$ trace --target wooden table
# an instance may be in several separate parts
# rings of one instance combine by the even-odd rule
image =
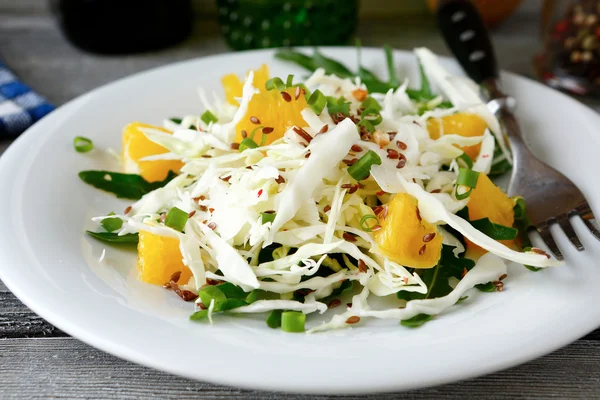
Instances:
[[[70,337],[34,314],[9,292],[0,281],[0,398],[145,398],[178,399],[192,397],[219,398],[277,398],[298,399],[309,397],[237,389],[183,379],[127,362],[97,350]],[[161,52],[123,57],[101,57],[83,53],[66,43],[40,0],[2,0],[0,4],[0,59],[10,67],[27,83],[58,105],[107,82],[142,70],[180,60],[228,51],[215,22],[211,20],[198,21],[193,36],[183,44]],[[600,398],[600,329],[567,347],[547,356],[516,368],[476,379],[425,390],[371,397],[376,398],[423,398],[458,399],[483,397],[501,399],[553,397],[560,398]],[[357,33],[365,46],[380,46],[386,42],[397,48],[409,49],[418,44],[443,54],[447,52],[430,19],[418,17],[362,22]],[[530,59],[539,46],[537,36],[537,15],[532,15],[530,6],[510,20],[493,34],[502,68],[530,76]],[[10,143],[0,141],[0,154]]]

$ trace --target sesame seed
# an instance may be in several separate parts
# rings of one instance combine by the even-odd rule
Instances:
[[[353,235],[347,232],[344,232],[343,235],[342,235],[345,240],[349,242],[354,242],[356,241],[356,237]]]
[[[294,132],[304,139],[306,141],[309,143],[311,142],[313,138],[305,130],[299,127],[294,126],[293,128]]]
[[[326,124],[320,129],[319,133],[322,133],[320,134],[327,132],[328,130],[328,125]]]
[[[392,149],[387,149],[387,158],[392,159],[397,159],[399,158],[399,154],[396,150]]]
[[[361,147],[358,145],[355,144],[351,146],[351,150],[355,152],[361,152],[363,151],[362,147]]]
[[[188,215],[188,218],[192,218],[196,213],[196,210],[192,210]]]
[[[395,142],[397,143],[396,144],[398,148],[402,150],[406,150],[407,149],[407,145],[403,142],[399,140]]]
[[[206,226],[212,230],[214,230],[216,228],[216,224],[215,222],[211,222]]]
[[[255,116],[251,116],[249,119],[251,123],[256,124],[260,124],[260,120]]]
[[[274,129],[273,127],[265,127],[262,129],[262,133],[267,134],[272,133]]]
[[[341,305],[341,301],[338,299],[334,299],[329,302],[328,307],[329,309],[337,307],[340,305]]]
[[[361,259],[359,259],[358,264],[358,268],[361,273],[363,273],[367,272],[367,267],[365,262]]]
[[[356,316],[350,316],[346,321],[347,324],[355,324],[359,322],[360,321],[360,317]]]
[[[326,205],[324,208],[323,212],[326,213],[331,210],[331,206],[330,205]]]
[[[231,143],[230,146],[230,148],[234,150],[238,150],[240,146],[240,144],[238,143]]]
[[[424,235],[422,239],[425,243],[429,242],[435,238],[436,234],[437,233],[431,232],[433,233],[428,233]]]
[[[419,249],[419,253],[418,253],[420,256],[424,254],[426,250],[426,244],[425,244]]]
[[[284,91],[285,92],[281,92],[281,95],[283,99],[287,102],[291,102],[292,98],[290,94]]]
[[[247,138],[248,135],[246,130],[241,130],[241,134],[242,138]]]

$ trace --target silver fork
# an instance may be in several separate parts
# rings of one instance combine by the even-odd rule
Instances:
[[[600,240],[600,230],[596,227],[595,217],[587,200],[575,184],[561,173],[541,161],[532,154],[522,137],[520,128],[512,111],[515,103],[514,99],[505,95],[499,90],[497,80],[491,78],[483,83],[491,99],[487,107],[496,114],[509,140],[513,158],[513,167],[508,190],[509,196],[521,196],[525,200],[527,215],[531,223],[529,228],[537,231],[544,242],[559,261],[564,258],[551,233],[550,226],[557,223],[578,251],[583,251],[584,247],[578,237],[570,221],[571,217],[579,215],[584,223],[596,238]]]
[[[508,192],[510,196],[518,195],[523,197],[527,206],[527,215],[531,222],[531,228],[536,230],[551,251],[560,261],[564,258],[551,233],[550,226],[558,223],[576,249],[582,251],[584,247],[576,234],[570,221],[571,216],[579,215],[592,234],[600,240],[600,232],[595,223],[595,217],[588,202],[578,188],[562,174],[536,158],[531,152],[523,140],[519,126],[512,111],[515,101],[500,91],[498,68],[492,45],[484,25],[477,11],[469,0],[440,0],[437,12],[438,24],[448,46],[467,74],[484,88],[489,100],[488,106],[496,115],[503,126],[504,131],[508,137],[513,155],[513,168]]]

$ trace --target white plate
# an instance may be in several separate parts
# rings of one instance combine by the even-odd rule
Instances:
[[[104,263],[97,262],[105,246],[83,235],[91,216],[122,209],[129,205],[80,182],[77,171],[111,167],[109,158],[98,151],[84,155],[74,152],[71,140],[78,134],[92,138],[97,148],[120,148],[121,127],[133,120],[159,124],[162,118],[203,111],[195,91],[198,84],[221,93],[219,78],[226,72],[242,73],[267,61],[273,75],[306,74],[294,66],[274,60],[271,51],[257,51],[205,58],[167,66],[115,82],[72,101],[38,123],[15,142],[0,159],[0,207],[4,215],[0,230],[0,278],[27,306],[60,329],[93,346],[133,362],[191,378],[250,388],[331,394],[401,390],[439,384],[480,375],[519,364],[568,344],[600,325],[600,265],[600,246],[579,221],[574,224],[587,250],[578,254],[559,232],[558,237],[569,265],[536,273],[515,265],[510,267],[505,291],[491,294],[474,292],[467,301],[418,329],[411,330],[391,321],[366,320],[352,329],[311,335],[289,334],[267,328],[262,317],[220,317],[214,325],[188,322],[192,306],[161,288],[142,284],[135,280],[135,254],[108,247]],[[504,74],[505,89],[518,99],[520,123],[537,155],[568,175],[583,191],[596,211],[600,213],[600,187],[597,183],[600,117],[568,97],[522,77]],[[383,51],[363,48],[363,63],[385,76]],[[326,53],[353,66],[356,58],[355,49],[332,48]],[[412,54],[397,52],[396,59],[412,77],[417,76]],[[454,71],[458,70],[454,63],[447,61]]]

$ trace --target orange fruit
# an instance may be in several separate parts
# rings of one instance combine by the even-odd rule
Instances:
[[[474,137],[483,135],[487,126],[486,122],[482,118],[475,114],[461,113],[458,113],[440,118],[431,118],[427,120],[427,127],[429,134],[432,139],[437,139],[441,136],[440,127],[441,125],[444,134],[457,134],[466,137]],[[481,148],[481,143],[470,146],[466,146],[461,148],[471,159],[475,159],[478,155]]]
[[[168,282],[173,273],[181,270],[181,275],[179,281],[180,284],[186,284],[192,275],[191,271],[183,264],[182,257],[179,247],[179,240],[175,238],[159,236],[146,231],[139,231],[138,254],[138,268],[141,280],[147,283],[158,285],[162,285]]]
[[[225,92],[227,102],[234,105],[240,105],[236,99],[242,96],[243,82],[234,74],[229,74],[222,77],[221,81]],[[269,78],[269,70],[267,65],[263,64],[259,69],[254,70],[253,86],[261,91],[266,91],[265,86],[266,82]]]
[[[148,156],[166,153],[167,149],[149,140],[139,128],[149,128],[159,130],[166,133],[172,133],[164,128],[149,125],[138,122],[134,122],[127,125],[123,130],[122,145],[122,155],[124,166],[124,171],[127,173],[138,174],[148,181],[151,182],[164,180],[167,176],[170,169],[177,173],[184,164],[177,160],[169,160],[139,161],[143,158]]]
[[[437,231],[436,227],[420,217],[417,199],[406,193],[397,193],[386,206],[387,212],[380,212],[378,218],[382,229],[375,232],[374,237],[381,251],[391,260],[401,265],[417,268],[430,268],[436,265],[441,255],[443,237]]]
[[[474,4],[480,13],[486,26],[490,27],[494,27],[498,25],[512,14],[519,6],[522,0],[473,0]],[[427,4],[430,10],[433,12],[437,9],[438,4],[438,0],[427,0]]]
[[[497,186],[491,181],[487,175],[480,173],[475,189],[472,190],[468,203],[469,219],[472,221],[488,217],[491,222],[505,226],[512,227],[514,223],[514,201]],[[466,239],[468,252],[470,257],[476,257],[485,254],[485,250]],[[509,247],[514,247],[514,240],[498,241]]]

